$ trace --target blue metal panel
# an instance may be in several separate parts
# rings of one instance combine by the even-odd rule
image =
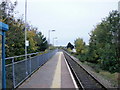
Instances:
[[[2,35],[2,31],[0,31],[0,35]]]
[[[6,76],[5,63],[5,31],[8,31],[8,27],[9,28],[7,24],[0,22],[0,35],[2,35],[2,90],[6,90]]]
[[[0,30],[7,31],[8,31],[8,27],[9,28],[7,24],[0,22]]]
[[[6,88],[6,76],[5,63],[5,32],[1,32],[3,33],[2,38],[2,89],[5,90]]]

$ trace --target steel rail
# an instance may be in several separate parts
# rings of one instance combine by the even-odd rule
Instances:
[[[73,76],[74,76],[77,83],[80,89],[83,88],[81,89],[86,90],[86,88],[82,83],[80,79],[75,71],[73,67],[70,63],[68,59],[69,56],[70,59],[78,65],[79,65],[79,67],[83,69],[89,76],[91,76],[92,79],[96,81],[95,82],[99,84],[102,88],[102,90],[107,90],[107,88],[101,83],[91,74],[84,68],[82,67],[84,66],[82,66],[77,62],[69,55],[68,54],[67,52],[63,51],[64,53],[64,55],[66,59],[71,70],[73,74]],[[68,57],[66,57],[67,55]],[[80,87],[80,85],[81,85],[81,86]]]

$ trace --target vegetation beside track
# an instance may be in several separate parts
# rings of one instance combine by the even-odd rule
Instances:
[[[99,66],[99,65],[87,62],[82,63],[89,66],[97,73],[97,74],[101,76],[110,83],[113,87],[117,87],[118,85],[118,73],[117,72],[113,73],[112,73],[108,71],[102,70]]]
[[[101,21],[103,22],[101,22],[95,26],[95,28],[91,31],[89,35],[90,35],[90,39],[88,44],[86,44],[82,38],[78,38],[74,41],[76,52],[74,53],[76,56],[81,62],[85,62],[86,61],[97,65],[103,70],[105,70],[111,72],[111,73],[120,72],[120,63],[119,65],[120,61],[120,31],[119,27],[120,25],[119,20],[120,22],[120,16],[118,12],[119,11],[114,11],[110,12],[108,16]]]

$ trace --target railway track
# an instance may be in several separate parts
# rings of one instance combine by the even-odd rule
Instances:
[[[89,74],[81,65],[80,67],[80,63],[79,65],[75,60],[72,60],[74,59],[70,57],[72,56],[70,56],[65,52],[63,52],[66,59],[71,70],[73,75],[80,90],[82,89],[83,90],[107,90],[107,88],[100,83],[100,82],[95,79],[93,75]]]

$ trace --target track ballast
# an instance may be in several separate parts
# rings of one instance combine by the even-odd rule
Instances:
[[[64,55],[72,72],[75,79],[80,90],[82,89],[85,90],[91,89],[94,90],[107,90],[104,86],[91,75],[82,67],[79,65],[81,64],[79,64],[74,60],[72,60],[74,59],[70,57],[72,56],[70,56],[65,52],[64,51]]]

